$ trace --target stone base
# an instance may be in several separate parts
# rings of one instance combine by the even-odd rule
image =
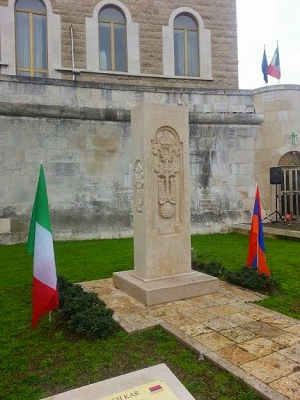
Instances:
[[[165,303],[194,297],[211,293],[218,290],[218,284],[219,280],[216,278],[196,271],[185,275],[171,277],[147,281],[141,280],[134,275],[134,271],[129,271],[117,272],[113,274],[113,285],[117,288],[144,304],[147,305],[151,305]]]

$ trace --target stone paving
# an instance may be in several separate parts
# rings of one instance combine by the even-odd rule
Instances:
[[[300,400],[300,321],[259,306],[252,303],[266,296],[239,288],[224,282],[220,282],[218,292],[211,294],[166,304],[150,306],[145,306],[112,286],[112,278],[103,280],[86,282],[81,284],[85,290],[95,292],[115,312],[114,317],[129,334],[159,325],[197,352],[243,380],[266,398],[273,400]]]

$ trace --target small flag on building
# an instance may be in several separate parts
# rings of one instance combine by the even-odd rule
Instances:
[[[267,74],[268,68],[268,64],[266,55],[265,48],[264,49],[262,63],[262,71],[264,78],[265,83],[268,83],[268,72]]]
[[[39,179],[36,192],[32,214],[28,238],[27,249],[28,253],[34,256],[33,279],[32,320],[33,327],[35,327],[41,316],[46,313],[58,308],[59,304],[57,286],[57,282],[52,235],[49,211],[47,191],[43,165],[41,164],[40,168]]]
[[[269,65],[267,70],[267,74],[276,78],[279,80],[281,76],[280,64],[279,51],[278,47],[278,43],[277,42],[277,47],[274,54],[272,59]]]
[[[257,268],[258,272],[266,275],[270,276],[270,272],[267,266],[266,261],[265,249],[263,231],[263,227],[261,215],[261,209],[259,192],[258,185],[256,189],[256,194],[254,207],[250,234],[249,247],[247,261],[247,266]]]

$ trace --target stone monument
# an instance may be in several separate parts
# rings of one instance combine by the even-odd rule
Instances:
[[[182,107],[143,103],[139,103],[132,110],[131,116],[133,179],[134,261],[134,270],[114,273],[113,278],[113,285],[146,305],[157,304],[202,295],[216,291],[219,279],[191,270],[190,205],[189,164],[189,137],[188,110]]]

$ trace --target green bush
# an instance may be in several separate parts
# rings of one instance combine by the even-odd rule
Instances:
[[[258,273],[257,269],[245,266],[243,266],[240,270],[236,271],[231,271],[224,268],[220,262],[213,261],[208,263],[205,263],[200,255],[192,251],[192,268],[199,271],[225,280],[233,284],[252,290],[265,293],[271,294],[275,292],[280,290],[281,286],[279,282],[274,278],[268,276],[264,274]]]
[[[225,280],[236,285],[248,288],[249,289],[260,292],[265,292],[271,294],[279,290],[281,287],[280,283],[274,278],[265,274],[258,273],[256,268],[253,268],[245,266],[238,271],[234,271],[224,270],[224,274]]]
[[[225,268],[223,267],[221,262],[217,262],[213,261],[208,263],[206,263],[202,260],[201,256],[196,253],[197,252],[192,252],[192,268],[194,269],[213,276],[218,277],[222,276],[224,274]]]
[[[85,292],[80,285],[71,283],[64,278],[60,276],[58,278],[59,304],[60,302],[59,310],[62,317],[65,321],[68,327],[78,333],[91,337],[103,338],[112,334],[118,329],[119,325],[113,319],[113,310],[107,308],[104,302],[94,293]]]

